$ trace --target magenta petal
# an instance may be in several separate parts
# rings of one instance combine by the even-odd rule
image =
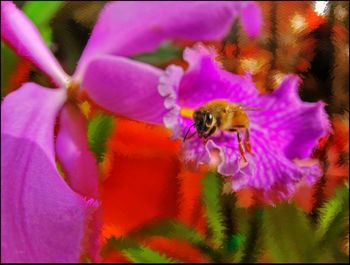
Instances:
[[[195,41],[200,40],[219,40],[227,34],[232,24],[235,17],[239,14],[239,10],[247,3],[218,1],[205,1],[201,2],[191,1],[183,2],[169,1],[163,2],[141,1],[131,1],[129,2],[119,1],[116,3],[107,4],[102,12],[89,40],[78,66],[78,71],[79,77],[84,71],[85,66],[92,57],[102,53],[129,56],[154,50],[162,41],[172,38],[183,38]]]
[[[299,78],[294,75],[289,75],[284,80],[280,87],[270,95],[262,96],[259,105],[264,110],[260,112],[250,112],[252,122],[261,126],[259,130],[269,131],[270,135],[270,141],[276,142],[280,148],[284,150],[286,156],[291,159],[297,158],[302,159],[306,158],[310,156],[319,139],[329,133],[330,125],[322,102],[312,103],[304,102],[300,99],[298,94]]]
[[[310,157],[319,139],[329,133],[329,122],[322,102],[313,103],[303,102],[298,96],[298,78],[293,75],[287,76],[281,86],[274,93],[264,95],[258,94],[253,82],[249,76],[239,76],[223,70],[215,60],[215,52],[200,45],[185,50],[185,59],[190,63],[186,72],[179,75],[174,66],[169,66],[166,70],[161,83],[165,86],[161,89],[168,92],[162,94],[166,103],[170,94],[171,107],[167,114],[170,119],[164,120],[164,124],[174,132],[174,136],[181,138],[193,122],[188,116],[187,108],[196,109],[212,99],[224,99],[230,102],[242,104],[249,107],[256,107],[255,111],[247,110],[250,122],[250,141],[253,155],[246,150],[246,155],[248,162],[244,161],[239,151],[236,133],[225,131],[212,135],[206,145],[197,135],[190,137],[182,146],[182,153],[184,160],[195,162],[199,164],[207,163],[215,158],[211,154],[211,150],[218,149],[221,161],[217,169],[219,173],[232,178],[232,187],[235,191],[245,187],[251,187],[261,190],[266,199],[273,200],[279,200],[290,196],[295,188],[295,184],[303,180],[312,184],[321,174],[318,163],[306,163],[296,160]],[[241,132],[242,138],[245,139],[245,133]],[[196,132],[193,128],[190,135]]]
[[[72,189],[84,196],[95,198],[98,196],[98,169],[96,160],[89,149],[86,135],[87,131],[86,120],[77,107],[70,103],[66,103],[60,114],[59,129],[56,140],[56,149],[57,155],[62,165],[68,176],[68,181]]]
[[[209,101],[215,99],[225,99],[229,101],[243,103],[249,106],[254,106],[258,93],[250,77],[251,76],[239,76],[228,72],[223,69],[219,62],[215,61],[217,54],[214,48],[208,48],[199,43],[190,48],[185,48],[184,57],[189,64],[187,71],[183,73],[182,69],[177,66],[171,65],[166,68],[160,80],[159,89],[160,94],[164,97],[164,106],[169,110],[164,117],[164,125],[168,128],[172,130],[174,138],[181,138],[185,135],[186,130],[192,123],[190,119],[180,116],[180,108],[197,108]]]
[[[64,87],[69,77],[68,77],[44,42],[39,32],[33,23],[27,18],[25,14],[20,10],[10,1],[1,1],[1,38],[12,46],[19,55],[27,58],[32,61],[35,65],[49,75],[56,84]]]
[[[165,99],[158,93],[157,87],[162,71],[149,65],[131,60],[126,58],[114,56],[102,56],[90,62],[81,84],[82,88],[89,96],[93,101],[102,107],[116,114],[137,120],[152,123],[156,123],[161,124],[166,109],[163,104]]]
[[[87,202],[79,195],[72,191],[57,171],[54,154],[54,125],[56,116],[64,103],[66,97],[64,89],[51,90],[32,83],[27,83],[21,88],[11,93],[3,100],[1,108],[1,176],[1,216],[1,262],[78,262],[82,251],[82,243],[86,218],[95,208],[94,201]]]
[[[63,168],[68,176],[68,183],[73,190],[88,199],[93,198],[98,198],[98,169],[96,159],[89,149],[86,136],[87,130],[86,120],[77,107],[70,103],[66,103],[60,114],[59,125],[60,125],[56,140],[56,153],[61,163]],[[91,222],[87,222],[87,227],[85,235],[87,238],[86,248],[89,256],[92,261],[99,261],[99,256],[100,244],[99,237],[101,232],[102,218],[101,212],[100,210],[93,213],[90,217]]]
[[[257,37],[260,33],[260,32],[262,25],[262,17],[260,8],[258,4],[253,2],[249,2],[243,9],[242,7],[241,18],[241,23],[244,30],[250,38],[251,37]]]
[[[249,76],[242,76],[234,75],[222,69],[220,63],[215,60],[217,56],[215,49],[206,47],[199,43],[190,48],[186,48],[184,52],[184,59],[189,63],[189,67],[181,81],[178,94],[178,100],[181,105],[187,107],[196,108],[210,100],[215,99],[224,99],[235,102],[245,102],[247,103],[257,97],[258,93]]]
[[[88,146],[86,133],[87,131],[86,120],[77,107],[70,103],[66,103],[60,114],[59,129],[56,140],[56,151],[63,168],[68,176],[68,183],[73,190],[87,198],[98,198],[98,169],[96,160],[93,155]],[[100,244],[99,237],[101,230],[101,219],[102,217],[100,211],[91,216],[91,221],[88,225],[88,229],[86,232],[89,239],[87,246],[89,255],[92,260],[97,261],[99,257]]]
[[[240,171],[232,177],[232,186],[235,191],[245,187],[253,187],[264,191],[264,195],[267,200],[271,199],[280,200],[289,197],[295,189],[295,184],[301,180],[305,180],[311,184],[322,174],[318,162],[312,165],[304,166],[297,165],[296,163],[286,157],[277,142],[272,141],[266,133],[260,130],[252,129],[251,132],[251,142],[254,153],[254,155],[248,155],[248,160],[249,164],[240,168]]]

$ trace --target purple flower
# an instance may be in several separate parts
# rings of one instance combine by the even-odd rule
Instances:
[[[215,50],[198,45],[193,48],[187,48],[184,53],[184,58],[190,64],[185,74],[181,68],[173,65],[168,67],[161,79],[159,90],[160,94],[165,97],[164,106],[168,111],[164,118],[164,124],[173,131],[173,137],[182,139],[188,129],[193,123],[191,112],[209,101],[216,99],[221,99],[260,109],[260,111],[247,111],[250,122],[250,142],[253,154],[246,152],[247,162],[240,155],[236,133],[223,131],[213,135],[207,143],[203,143],[203,140],[197,134],[183,143],[182,150],[184,160],[193,162],[197,165],[209,163],[214,158],[213,151],[218,149],[221,160],[216,170],[222,175],[231,177],[232,189],[235,191],[245,187],[251,187],[262,190],[266,200],[281,199],[289,196],[294,189],[295,183],[303,179],[311,184],[320,174],[319,164],[309,165],[301,165],[297,160],[309,158],[319,138],[326,135],[329,128],[327,116],[322,102],[312,103],[302,102],[298,95],[298,77],[294,75],[287,75],[280,87],[271,94],[263,95],[258,93],[249,75],[241,76],[225,71],[215,59],[216,55]]]
[[[4,98],[1,108],[1,154],[2,192],[1,197],[2,231],[1,238],[2,262],[77,262],[82,254],[87,254],[93,261],[98,259],[101,220],[98,196],[98,171],[96,163],[88,147],[86,136],[86,121],[76,104],[84,93],[91,100],[112,112],[132,118],[155,123],[160,123],[165,110],[162,105],[163,99],[157,92],[156,88],[162,71],[148,65],[115,55],[132,55],[154,49],[162,41],[168,38],[211,39],[220,39],[227,33],[234,18],[241,13],[245,21],[253,13],[259,12],[254,4],[221,2],[210,3],[206,2],[167,2],[163,3],[141,2],[122,2],[107,4],[99,18],[80,60],[75,74],[71,77],[65,73],[43,41],[38,31],[28,18],[10,2],[1,2],[1,37],[20,55],[26,57],[51,78],[56,88],[48,89],[34,83],[27,83]],[[248,34],[252,36],[259,32],[260,22],[256,21],[251,25],[245,25]],[[56,159],[61,163],[66,176],[66,181],[61,177],[56,164]],[[55,134],[56,118],[58,122],[58,128]]]

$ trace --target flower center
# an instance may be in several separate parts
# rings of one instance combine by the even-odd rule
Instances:
[[[91,110],[91,106],[87,97],[85,93],[81,93],[80,88],[80,83],[74,80],[72,80],[68,83],[67,87],[67,91],[68,101],[69,101],[78,106],[86,118],[88,118],[90,114]]]
[[[75,102],[79,101],[79,89],[80,87],[78,82],[73,80],[72,80],[68,83],[67,88],[68,101],[69,100]]]

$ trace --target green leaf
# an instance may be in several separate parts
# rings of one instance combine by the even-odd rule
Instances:
[[[42,35],[46,43],[51,44],[51,36],[52,32],[49,24],[51,20],[64,3],[64,1],[44,1],[46,2],[38,1],[27,1],[24,5],[22,9],[26,14],[33,22],[37,27]]]
[[[235,225],[236,230],[239,234],[235,236],[239,236],[242,240],[239,245],[235,248],[235,252],[233,258],[230,262],[237,263],[238,263],[244,258],[246,254],[245,250],[246,250],[247,239],[251,234],[251,230],[250,221],[252,218],[251,209],[241,208],[236,207],[235,211],[236,211]]]
[[[345,218],[349,216],[349,192],[348,188],[344,187],[336,190],[335,196],[325,203],[325,204],[320,210],[319,208],[320,214],[319,213],[320,218],[316,233],[317,239],[321,240],[329,235],[330,230],[335,230],[331,227],[335,227],[337,223],[344,221]]]
[[[114,248],[118,250],[125,256],[130,260],[135,263],[178,263],[180,262],[156,251],[152,249],[127,238],[119,239],[113,237],[108,239],[107,243],[102,252],[103,254],[109,251]]]
[[[146,53],[132,57],[133,59],[147,63],[158,66],[166,63],[172,60],[177,58],[181,58],[182,54],[182,49],[174,46],[169,42],[163,42],[165,43],[161,44],[157,50],[151,53]]]
[[[265,233],[265,241],[269,256],[271,256],[273,262],[286,263],[293,262],[317,262],[319,255],[316,244],[314,232],[305,213],[295,207],[294,205],[285,203],[280,205],[275,208],[271,207],[265,209],[263,215],[263,226]]]
[[[99,163],[103,161],[104,155],[106,148],[106,142],[112,131],[114,123],[113,122],[113,116],[108,115],[103,113],[99,113],[90,120],[88,126],[88,141],[90,148],[90,150],[94,153],[96,158]]]
[[[221,188],[220,176],[215,173],[209,172],[203,180],[203,192],[202,197],[204,205],[206,210],[206,214],[209,228],[212,234],[213,243],[215,248],[220,248],[225,240],[225,230],[223,217],[220,200]]]
[[[1,43],[1,93],[1,97],[5,96],[4,90],[7,86],[10,79],[11,75],[15,69],[16,65],[17,65],[18,59],[17,55],[7,46],[2,42]]]
[[[245,235],[235,234],[229,236],[226,242],[226,248],[227,252],[233,252],[239,249],[246,240],[246,236]]]
[[[348,257],[340,250],[343,240],[348,233],[349,221],[349,190],[346,186],[341,188],[337,189],[335,194],[330,200],[325,203],[323,207],[319,209],[319,221],[316,232],[316,237],[319,242],[319,247],[321,251],[322,255],[320,257],[320,262],[344,262],[348,261]]]
[[[243,250],[239,253],[240,257],[240,263],[253,263],[257,262],[262,252],[262,240],[261,236],[262,232],[262,221],[263,209],[254,207],[251,211],[250,217],[248,223],[248,230],[245,231],[246,238],[244,244],[239,248]]]
[[[205,245],[205,238],[194,230],[183,224],[175,220],[166,220],[159,223],[145,225],[141,228],[130,234],[129,237],[141,238],[153,236],[161,236],[181,240],[187,241],[195,245]]]

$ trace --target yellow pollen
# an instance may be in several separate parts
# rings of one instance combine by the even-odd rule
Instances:
[[[78,105],[81,111],[86,118],[89,118],[91,111],[91,106],[89,102],[88,101],[84,101],[78,104]]]
[[[180,115],[184,117],[191,118],[193,117],[193,114],[194,110],[190,108],[182,108],[180,112]]]

